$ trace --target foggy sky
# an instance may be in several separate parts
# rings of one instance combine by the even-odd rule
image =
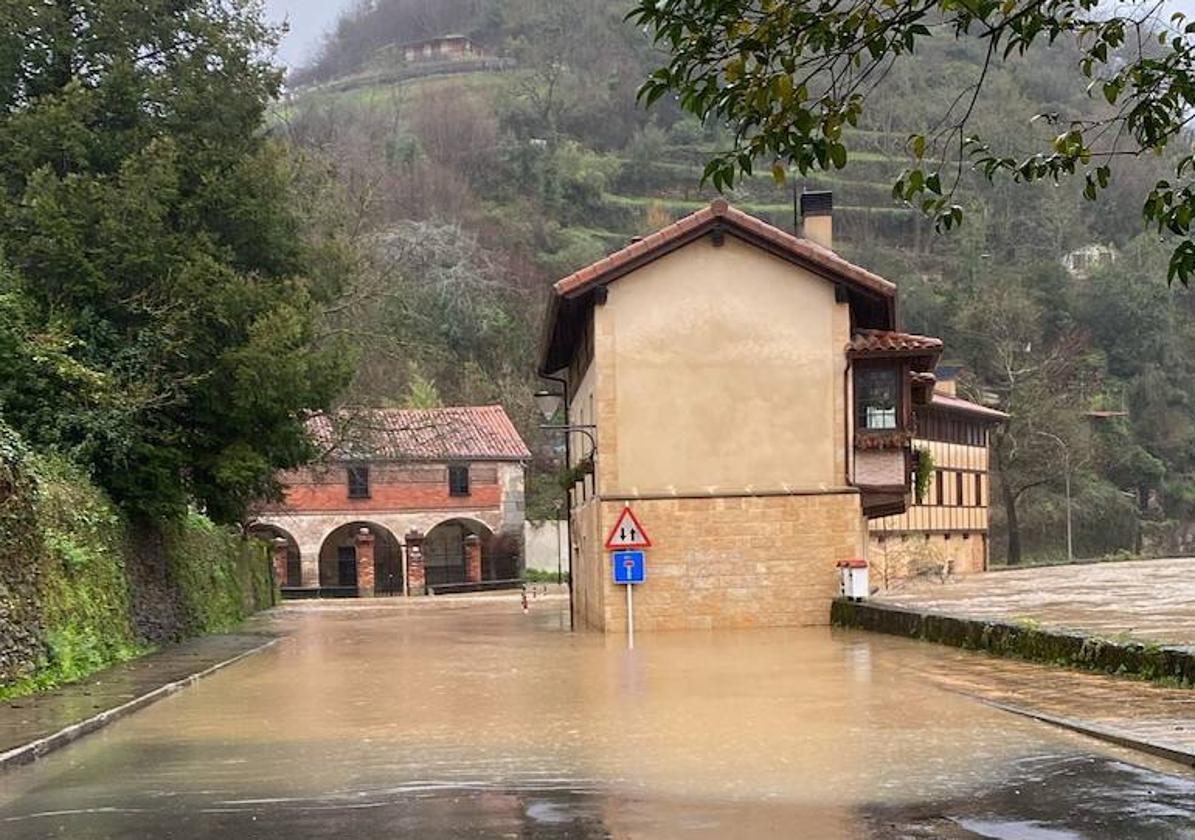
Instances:
[[[340,13],[351,5],[355,0],[266,0],[267,13],[274,22],[289,20],[290,32],[279,49],[279,61],[290,67],[298,66],[311,57],[322,37],[334,24]],[[1165,5],[1172,11],[1181,11],[1195,18],[1195,0],[1169,0]]]
[[[298,66],[308,59],[326,31],[332,27],[341,12],[352,4],[352,0],[266,0],[267,14],[273,22],[289,21],[290,31],[280,47],[279,54],[280,62],[290,67]]]

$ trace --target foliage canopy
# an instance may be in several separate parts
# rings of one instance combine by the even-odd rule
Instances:
[[[734,130],[731,147],[711,157],[703,175],[717,188],[728,188],[761,161],[773,161],[773,175],[782,182],[790,165],[803,175],[816,170],[842,169],[848,163],[851,128],[858,126],[866,105],[882,95],[883,82],[895,65],[915,62],[930,41],[978,39],[984,50],[983,61],[948,106],[907,142],[913,163],[895,182],[893,194],[933,217],[938,228],[948,229],[962,222],[964,207],[954,199],[964,169],[973,169],[989,180],[1005,177],[1018,181],[1060,180],[1081,173],[1089,200],[1108,188],[1118,160],[1180,147],[1195,101],[1195,25],[1178,12],[1167,21],[1158,16],[1162,4],[1133,0],[1110,8],[1093,0],[854,0],[640,0],[628,17],[653,31],[655,41],[672,53],[669,63],[652,74],[640,90],[647,104],[674,92],[682,108],[707,121],[724,122]],[[992,95],[990,69],[1045,45],[1076,44],[1077,82],[1105,106],[1092,116],[1051,111],[1026,115],[1051,127],[1041,138],[1025,131],[1031,147],[1001,146],[974,132],[971,120],[980,98]],[[1195,274],[1195,243],[1189,239],[1195,215],[1195,157],[1188,146],[1174,157],[1172,177],[1158,179],[1142,198],[1145,220],[1176,237],[1168,275],[1185,283]]]
[[[274,470],[299,463],[309,454],[301,412],[327,406],[344,376],[342,355],[315,346],[312,313],[320,296],[335,293],[335,285],[309,275],[318,261],[306,241],[295,195],[296,164],[260,130],[265,110],[279,89],[280,76],[269,60],[277,34],[261,21],[259,4],[244,0],[78,0],[68,3],[4,4],[0,24],[0,411],[32,444],[60,448],[88,466],[103,486],[133,515],[176,518],[193,502],[218,521],[239,521],[251,500],[275,493]]]

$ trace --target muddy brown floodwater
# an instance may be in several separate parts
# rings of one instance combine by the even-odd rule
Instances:
[[[293,605],[274,612],[268,623],[287,636],[282,643],[32,765],[0,776],[0,838],[223,838],[562,837],[1033,838],[1042,839],[1190,837],[1195,829],[1195,778],[1180,767],[1153,761],[1010,715],[933,686],[918,674],[939,649],[893,638],[825,629],[640,635],[633,653],[616,637],[568,633],[563,601],[540,601],[527,617],[512,603]]]

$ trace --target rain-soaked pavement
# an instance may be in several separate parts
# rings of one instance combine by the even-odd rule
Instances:
[[[1195,645],[1195,611],[1190,607],[1195,600],[1195,557],[1140,561],[1090,563],[1000,571],[966,576],[944,582],[931,579],[912,580],[877,597],[880,601],[915,610],[984,619],[1005,620],[1031,619],[1046,628],[1075,630],[1107,637],[1124,637],[1171,645]]]
[[[848,838],[929,837],[1057,840],[1191,837],[1195,829],[1195,774],[994,709],[938,686],[941,648],[889,637],[826,629],[641,635],[633,653],[616,637],[569,633],[562,601],[540,601],[527,617],[512,603],[292,605],[269,619],[286,637],[280,644],[36,763],[0,775],[0,838],[151,838],[731,837]]]

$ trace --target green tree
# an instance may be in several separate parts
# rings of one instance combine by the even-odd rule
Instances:
[[[416,366],[412,365],[406,394],[403,400],[403,408],[410,409],[427,409],[442,408],[444,404],[437,387],[435,381],[423,375]]]
[[[1098,370],[1093,370],[1081,337],[1071,332],[1050,336],[1049,312],[1024,285],[1033,281],[1004,279],[995,287],[967,302],[953,327],[972,373],[993,393],[999,406],[1010,418],[993,431],[991,444],[993,468],[998,480],[1008,539],[1007,561],[1011,566],[1022,562],[1021,506],[1027,494],[1036,488],[1063,485],[1067,468],[1073,472],[1089,460],[1089,444],[1083,413]]]
[[[708,121],[728,124],[734,132],[732,146],[710,158],[704,176],[718,189],[728,188],[762,162],[782,182],[791,166],[801,173],[844,168],[849,158],[848,143],[869,102],[884,96],[884,81],[894,67],[923,66],[926,48],[945,39],[978,46],[983,55],[973,78],[953,85],[956,95],[926,116],[923,127],[907,139],[913,164],[895,181],[894,194],[932,216],[939,228],[948,229],[962,221],[964,208],[954,197],[967,167],[992,180],[1005,176],[1017,181],[1061,180],[1082,173],[1085,197],[1092,199],[1108,187],[1120,160],[1180,148],[1195,99],[1195,26],[1178,13],[1166,20],[1158,12],[1164,5],[1137,0],[1111,7],[1094,0],[911,0],[823,2],[764,0],[639,0],[629,17],[654,32],[655,40],[672,54],[668,64],[654,72],[640,90],[648,104],[674,92],[683,108]],[[981,98],[1001,95],[991,84],[993,67],[1045,48],[1075,50],[1075,87],[1088,90],[1094,103],[1082,112],[1025,114],[1016,135],[1013,123],[992,137],[978,134],[972,121]],[[1175,237],[1168,274],[1185,282],[1195,273],[1195,242],[1190,237],[1195,214],[1195,156],[1188,147],[1174,155],[1172,176],[1156,180],[1142,198],[1145,219]],[[1030,131],[1030,117],[1048,128]]]
[[[268,60],[277,33],[262,22],[260,4],[246,0],[56,0],[47,3],[5,4],[0,16],[0,275],[0,343],[4,350],[0,411],[30,442],[58,447],[80,459],[127,510],[139,516],[177,516],[193,503],[221,522],[239,520],[250,500],[275,493],[274,471],[301,463],[309,455],[303,412],[327,406],[346,375],[343,353],[317,346],[312,316],[320,298],[337,292],[305,235],[294,194],[301,177],[295,162],[261,131],[264,111],[279,89],[280,77]]]

